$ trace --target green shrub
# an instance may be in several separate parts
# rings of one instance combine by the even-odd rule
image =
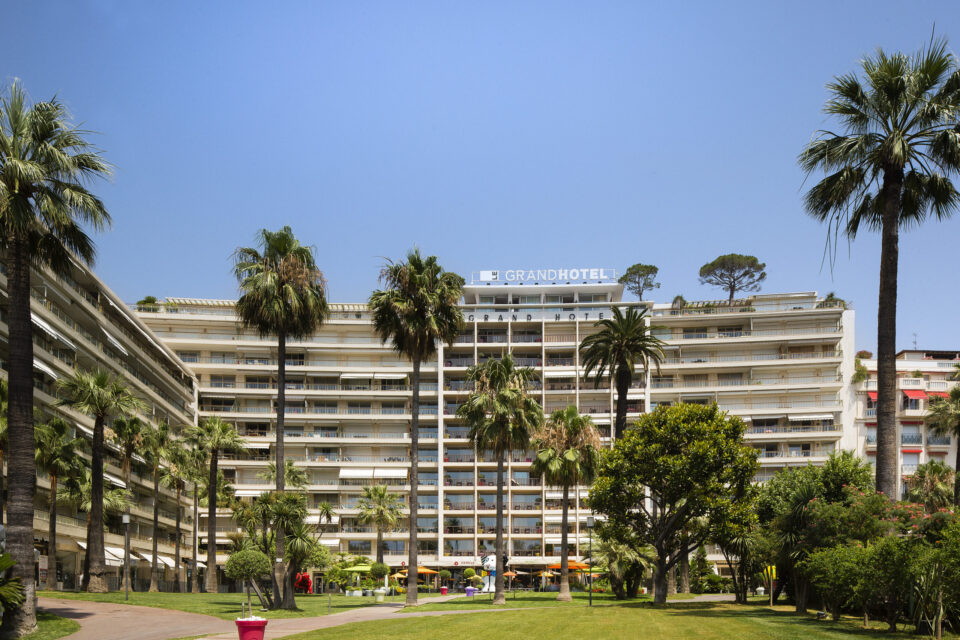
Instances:
[[[391,572],[389,566],[383,563],[376,562],[371,565],[371,568],[369,573],[372,578],[379,581],[381,580]]]
[[[269,558],[261,551],[254,549],[245,549],[237,552],[231,555],[228,560],[225,567],[225,573],[227,577],[233,580],[243,580],[254,579],[270,573],[271,569],[271,564]]]
[[[466,568],[463,573],[463,577],[468,580],[476,576],[476,571],[472,568]]]

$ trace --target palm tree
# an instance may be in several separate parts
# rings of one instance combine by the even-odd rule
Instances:
[[[105,371],[98,369],[90,372],[77,370],[71,376],[58,380],[58,388],[64,398],[58,402],[94,418],[91,464],[92,487],[90,516],[88,522],[84,579],[87,592],[106,593],[104,540],[103,535],[103,464],[105,423],[111,414],[128,414],[145,407],[144,402],[132,394],[123,380]]]
[[[285,474],[284,485],[288,485],[299,491],[304,490],[309,483],[309,477],[305,468],[297,467],[294,461],[288,459],[284,461]],[[276,462],[270,462],[266,471],[258,473],[258,477],[268,482],[276,482]]]
[[[862,228],[881,232],[877,362],[878,368],[877,445],[876,468],[877,490],[893,498],[897,489],[898,443],[895,415],[897,394],[895,360],[899,238],[900,227],[919,225],[932,215],[941,220],[951,215],[959,197],[949,177],[960,168],[960,143],[955,130],[960,120],[960,80],[956,58],[948,52],[946,40],[931,40],[929,46],[912,56],[881,51],[861,61],[862,73],[838,76],[827,87],[831,95],[823,110],[838,119],[844,132],[820,131],[804,149],[797,160],[808,175],[821,170],[827,175],[805,195],[805,208],[812,217],[827,224],[833,234],[842,233],[853,239]]]
[[[157,553],[158,547],[160,487],[162,465],[167,461],[170,439],[170,430],[167,422],[162,420],[155,426],[148,426],[144,440],[144,456],[151,468],[153,481],[153,508],[151,577],[149,592],[159,592],[158,558]]]
[[[599,535],[592,543],[589,556],[591,567],[606,567],[611,586],[617,600],[622,600],[632,595],[627,588],[627,581],[638,585],[644,573],[655,564],[657,556],[653,547],[647,546],[637,548],[612,536]]]
[[[216,517],[218,490],[218,460],[221,453],[243,453],[245,441],[239,434],[234,425],[224,421],[218,416],[210,416],[188,430],[188,437],[197,444],[198,450],[202,452],[204,464],[208,465],[208,494],[207,499],[208,517],[206,573],[206,592],[215,594],[218,590],[218,582],[216,556]]]
[[[57,486],[60,479],[68,480],[78,475],[82,466],[79,452],[87,446],[84,438],[76,437],[68,423],[60,417],[53,417],[48,422],[37,425],[35,429],[36,446],[35,451],[35,463],[37,468],[48,475],[50,484],[49,503],[49,557],[50,565],[47,572],[46,585],[47,590],[55,590],[57,581],[56,569],[57,519]]]
[[[423,258],[416,247],[403,262],[388,261],[381,270],[380,280],[387,288],[372,293],[368,302],[373,314],[373,326],[383,343],[391,341],[395,351],[409,359],[412,363],[411,386],[411,459],[409,504],[410,520],[408,547],[408,567],[418,567],[417,529],[415,525],[418,515],[418,478],[420,371],[422,362],[437,352],[437,342],[452,343],[463,327],[463,316],[459,305],[465,280],[455,273],[444,271],[434,256]],[[406,605],[417,604],[417,573],[410,570],[407,579]]]
[[[24,606],[4,610],[1,635],[16,638],[36,628],[33,520],[35,486],[33,410],[34,406],[33,346],[31,312],[31,266],[46,265],[61,273],[70,269],[71,254],[85,262],[91,262],[95,253],[93,243],[80,225],[85,224],[98,231],[109,225],[110,218],[103,203],[84,186],[88,180],[109,175],[109,168],[97,150],[85,141],[86,132],[74,127],[64,106],[55,100],[29,104],[19,81],[14,81],[6,96],[0,97],[0,243],[7,276],[8,374],[9,387],[8,518],[6,545],[15,563],[13,575],[20,578],[25,594]]]
[[[187,484],[192,479],[190,451],[186,442],[181,439],[170,439],[167,448],[166,463],[162,470],[161,482],[166,487],[175,491],[176,497],[175,530],[175,569],[176,575],[174,587],[174,592],[182,591],[181,576],[182,569],[181,562],[181,540],[182,536],[181,525],[182,515],[181,498]]]
[[[539,403],[527,394],[529,384],[534,375],[533,369],[516,367],[515,362],[509,353],[500,359],[492,358],[481,364],[469,368],[466,377],[474,386],[474,390],[457,410],[457,414],[470,426],[470,437],[478,453],[485,450],[492,450],[497,461],[496,526],[496,568],[494,604],[505,604],[504,583],[503,577],[505,552],[503,539],[504,479],[505,458],[508,451],[519,449],[526,449],[530,442],[531,435],[543,423],[543,412]]]
[[[390,493],[386,485],[376,485],[364,488],[358,503],[359,514],[356,519],[361,523],[374,525],[377,529],[377,547],[376,562],[383,563],[383,535],[385,530],[392,530],[397,526],[402,514],[402,504],[401,497],[395,493]]]
[[[295,550],[286,550],[285,545],[280,545],[280,540],[288,538],[296,526],[303,524],[307,514],[305,494],[281,493],[274,493],[274,499],[272,503],[272,520],[274,524],[277,549],[284,547],[284,558],[288,561],[281,575],[282,589],[277,591],[279,598],[274,600],[274,605],[286,609],[296,609],[295,594],[293,583],[296,571],[292,554]]]
[[[187,481],[193,486],[191,541],[191,560],[192,570],[190,580],[190,592],[195,593],[200,593],[198,554],[199,501],[200,485],[205,475],[205,466],[206,454],[200,448],[193,431],[188,428],[184,433],[184,448],[183,471]]]
[[[547,484],[562,487],[563,493],[561,545],[561,580],[558,601],[572,601],[569,589],[568,544],[568,504],[570,488],[583,484],[590,484],[594,478],[601,443],[599,433],[589,417],[580,414],[574,404],[564,409],[557,409],[533,437],[537,454],[531,469],[542,476]]]
[[[636,307],[628,307],[625,313],[618,307],[613,307],[613,318],[598,321],[595,326],[601,328],[598,332],[587,336],[581,341],[580,350],[586,378],[595,372],[595,388],[599,387],[602,377],[608,373],[613,381],[617,394],[615,429],[615,437],[620,440],[626,427],[628,394],[636,367],[641,364],[645,370],[653,362],[658,369],[664,357],[664,342],[652,334],[646,320],[647,308],[638,311]]]
[[[261,228],[257,238],[259,247],[241,247],[236,250],[234,271],[242,293],[236,304],[237,313],[244,326],[255,328],[262,337],[277,335],[277,366],[276,457],[275,468],[284,468],[284,440],[286,357],[286,340],[303,338],[317,331],[329,314],[324,276],[316,265],[314,248],[300,244],[288,225],[275,232]],[[276,491],[285,491],[284,474],[276,474]],[[282,559],[284,539],[279,537],[276,557]],[[284,566],[278,561],[273,570],[279,581]]]
[[[88,513],[88,522],[92,506],[92,473],[88,467],[83,466],[78,475],[65,478],[63,483],[58,486],[57,493],[57,503],[61,505],[68,505],[76,507],[78,511]],[[112,488],[104,491],[102,501],[104,514],[119,514],[125,512],[129,508],[131,496],[130,492],[122,488]]]
[[[111,428],[106,430],[105,437],[119,447],[121,456],[121,469],[124,481],[127,487],[131,487],[132,464],[134,454],[141,449],[143,442],[143,433],[147,424],[137,416],[115,418]],[[129,545],[125,543],[125,554],[123,570],[123,583],[127,584],[130,579],[130,568]],[[129,516],[130,505],[127,505],[126,515]]]
[[[942,508],[947,508],[952,504],[955,481],[955,470],[940,460],[931,460],[925,463],[918,465],[915,471],[907,480],[908,491],[907,495],[909,501],[924,504],[926,511],[932,513]]]
[[[930,403],[926,419],[933,433],[942,436],[951,436],[955,441],[960,439],[960,386],[954,386],[946,398],[935,398]],[[954,485],[953,504],[960,507],[960,475],[957,474]],[[960,469],[960,445],[958,445],[954,469]]]
[[[3,466],[4,462],[4,455],[8,448],[8,432],[7,428],[8,422],[7,418],[8,412],[8,387],[6,379],[0,379],[0,525],[2,525],[4,520],[3,514],[4,510],[3,498],[4,492],[3,484],[5,473]]]

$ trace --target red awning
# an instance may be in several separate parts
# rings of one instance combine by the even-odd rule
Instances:
[[[949,398],[949,394],[945,392],[937,391],[929,391],[927,395],[944,398]]]
[[[922,453],[922,449],[902,449],[901,452],[904,453]]]
[[[878,392],[872,391],[868,391],[867,394],[868,398],[872,401],[876,402],[878,398]]]
[[[910,399],[924,400],[929,396],[923,390],[905,389],[901,391]]]

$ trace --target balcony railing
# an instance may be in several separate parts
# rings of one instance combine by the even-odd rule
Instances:
[[[951,443],[951,438],[948,436],[942,436],[928,435],[927,440],[927,444],[931,446],[949,446]]]
[[[923,435],[919,433],[901,433],[901,444],[922,444],[923,440]]]
[[[719,356],[692,356],[665,358],[662,363],[667,365],[735,362],[760,362],[786,360],[811,359],[826,359],[839,358],[842,354],[838,351],[823,351],[825,352],[811,353],[768,354],[733,353]]]

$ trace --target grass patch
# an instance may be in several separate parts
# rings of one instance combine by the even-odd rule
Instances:
[[[506,595],[506,608],[525,607],[556,607],[587,606],[589,602],[589,593],[572,592],[573,602],[557,602],[557,592],[510,591]],[[408,613],[422,611],[486,610],[492,609],[493,592],[457,598],[443,602],[433,603],[426,602],[414,608],[407,608],[401,611]],[[612,594],[594,593],[593,598],[593,606],[608,606],[618,602]],[[642,596],[630,602],[649,601],[649,596]]]
[[[232,620],[240,615],[241,603],[246,601],[245,595],[239,593],[223,594],[163,593],[131,592],[129,601],[124,601],[124,592],[112,592],[101,594],[70,592],[40,591],[39,596],[43,597],[134,605],[176,610],[213,616],[225,620]],[[281,610],[258,612],[256,597],[253,600],[255,614],[270,619],[290,618],[320,616],[328,613],[328,595],[298,595],[296,599],[298,610],[292,611]],[[331,595],[330,600],[330,613],[336,613],[374,604],[374,597],[348,597],[341,595]]]
[[[796,616],[788,606],[774,610],[756,605],[740,606],[724,603],[683,603],[654,606],[647,602],[608,604],[591,608],[563,606],[546,609],[463,614],[444,616],[402,616],[386,621],[356,623],[290,636],[284,640],[378,640],[384,638],[395,640],[421,640],[425,638],[487,637],[505,640],[528,640],[532,638],[574,638],[579,637],[613,639],[656,638],[660,640],[729,640],[736,639],[779,640],[838,640],[910,638],[915,636],[903,633],[891,634],[878,629],[862,630],[854,618],[839,622],[818,621],[812,616]]]
[[[76,621],[59,616],[46,612],[38,611],[37,616],[38,630],[35,632],[24,637],[20,640],[56,640],[79,631],[81,627]]]

